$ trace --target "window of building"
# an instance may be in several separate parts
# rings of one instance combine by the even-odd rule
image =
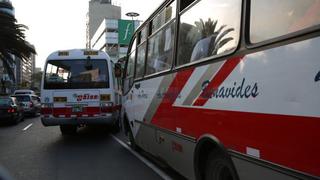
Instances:
[[[118,29],[113,29],[109,28],[105,31],[112,33],[118,33]],[[99,39],[100,39],[100,38],[99,37]]]
[[[159,31],[150,38],[149,39],[148,47],[147,66],[146,74],[151,74],[162,71],[170,69],[172,64],[172,56],[174,37],[175,25],[174,20],[172,23],[166,26],[166,27]]]
[[[251,43],[256,43],[288,34],[294,32],[320,24],[320,0],[280,0],[282,1],[274,0],[255,0],[251,2],[250,30],[250,39]]]
[[[202,59],[207,57],[230,53],[234,51],[238,44],[239,38],[241,15],[241,0],[201,0],[181,15],[180,22],[178,46],[178,52],[177,65],[181,65]]]

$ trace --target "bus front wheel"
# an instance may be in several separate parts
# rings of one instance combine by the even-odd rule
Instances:
[[[227,156],[222,153],[218,151],[213,151],[209,154],[206,166],[205,175],[205,180],[238,180],[236,172],[231,161]]]
[[[63,136],[64,135],[72,135],[76,134],[77,130],[77,126],[75,125],[60,125],[60,130]]]

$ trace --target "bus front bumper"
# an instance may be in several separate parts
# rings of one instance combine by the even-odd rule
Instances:
[[[115,114],[108,114],[105,116],[87,117],[63,117],[43,116],[42,114],[41,119],[42,123],[44,126],[48,126],[67,125],[91,125],[100,124],[113,125],[117,120]]]

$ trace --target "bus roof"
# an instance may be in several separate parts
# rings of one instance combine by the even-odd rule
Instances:
[[[97,50],[85,49],[72,49],[68,50],[59,50],[52,53],[48,56],[47,60],[57,60],[62,59],[60,60],[71,59],[83,59],[88,57],[89,56],[93,59],[105,59],[110,60],[110,58],[106,52],[101,51]]]

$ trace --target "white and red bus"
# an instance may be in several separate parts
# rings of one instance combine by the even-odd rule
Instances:
[[[320,171],[320,78],[320,0],[167,0],[147,19],[135,33],[128,51],[126,65],[124,72],[122,116],[124,130],[129,136],[131,147],[138,147],[160,158],[188,179],[206,180],[210,179],[219,180],[271,180],[319,179]]]
[[[72,134],[76,132],[78,126],[85,125],[101,124],[112,125],[118,129],[118,118],[120,114],[120,99],[117,82],[114,77],[114,72],[113,70],[114,64],[105,52],[92,50],[72,49],[74,50],[63,50],[54,52],[49,55],[45,64],[41,88],[41,101],[42,105],[41,112],[41,119],[44,126],[53,126],[60,125],[61,132],[64,134]]]

